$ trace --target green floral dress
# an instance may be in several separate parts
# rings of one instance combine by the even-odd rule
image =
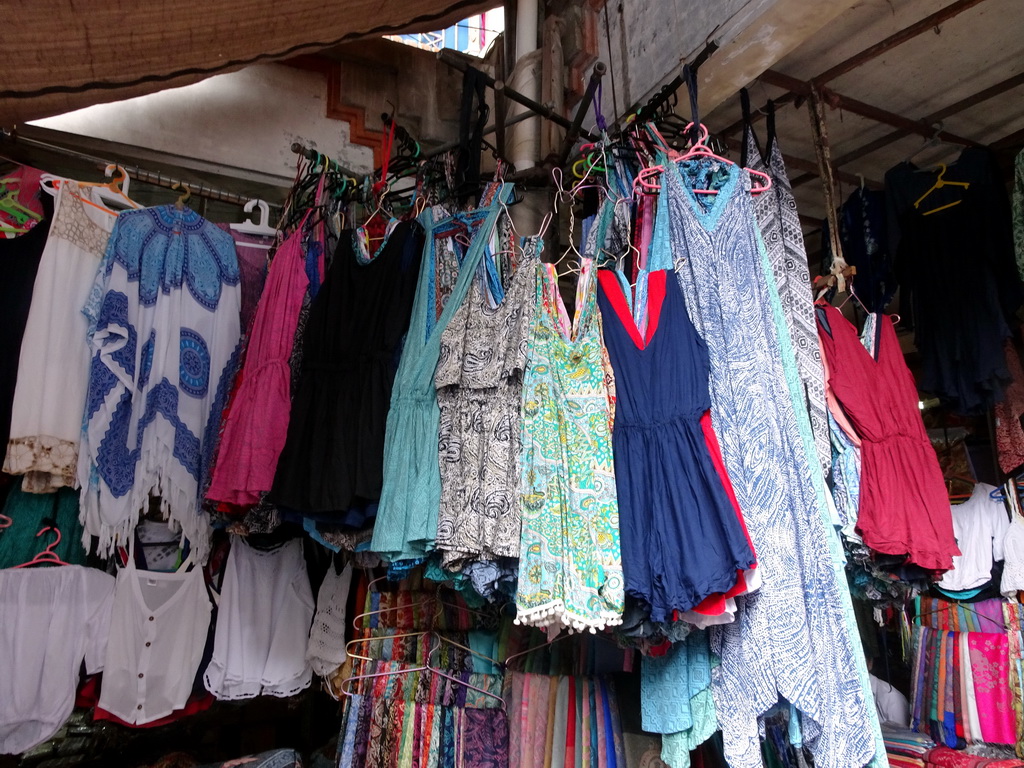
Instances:
[[[537,264],[537,308],[530,338],[529,360],[523,383],[521,483],[522,528],[516,623],[594,630],[621,623],[624,596],[619,537],[619,522],[611,438],[612,395],[606,373],[600,318],[596,304],[596,277],[592,261],[584,258],[576,296],[575,321],[571,325],[558,291],[556,271],[552,264]]]

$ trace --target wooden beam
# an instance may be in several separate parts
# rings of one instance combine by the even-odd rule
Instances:
[[[963,111],[1014,88],[1024,84],[1024,71],[994,85],[924,117],[920,121],[930,125]],[[910,134],[902,129],[898,129],[837,158],[833,163],[838,167],[849,164],[886,146]]]
[[[792,168],[803,172],[809,180],[818,177],[817,162],[783,154],[783,158],[787,168]],[[854,175],[837,171],[836,177],[846,183],[860,185],[860,178]],[[728,148],[734,151],[740,151],[743,143],[737,139],[726,137],[722,139]],[[865,179],[864,184],[880,190],[884,185],[880,182],[873,180]],[[797,177],[800,184],[805,183],[804,176]],[[792,180],[790,186],[798,186],[797,180]]]
[[[910,119],[838,93],[827,88],[821,88],[822,99],[830,106],[841,109],[877,122],[886,124],[929,138],[936,134],[934,128],[925,122]],[[759,77],[765,83],[786,89],[799,95],[810,95],[812,84],[773,70],[767,70]],[[937,137],[948,142],[970,146],[978,144],[974,141],[946,131],[940,131]]]
[[[957,0],[945,8],[899,31],[840,63],[811,79],[815,83],[820,85],[828,82],[862,65],[868,61],[929,30],[980,3],[983,0]],[[732,135],[742,128],[742,119],[720,132],[724,135]],[[767,104],[761,109],[751,114],[752,123],[762,119],[767,108]],[[776,104],[781,104],[786,97],[792,98],[793,94],[786,94],[785,96],[775,100]]]
[[[823,85],[861,66],[869,61],[918,36],[933,29],[978,4],[984,0],[957,0],[944,8],[897,32],[825,71],[812,79],[816,85]]]
[[[1024,144],[1024,128],[1002,138],[990,145],[990,148],[995,151],[999,151],[1008,149],[1012,149],[1020,145]]]

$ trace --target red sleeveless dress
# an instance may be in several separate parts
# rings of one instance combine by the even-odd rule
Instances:
[[[869,548],[884,554],[907,555],[907,561],[929,570],[944,571],[952,568],[952,556],[960,554],[953,532],[951,510],[941,469],[922,422],[915,382],[904,360],[892,322],[888,317],[879,317],[880,334],[874,358],[861,343],[857,330],[834,306],[817,308],[819,334],[829,367],[829,385],[862,440],[862,473],[857,531]]]

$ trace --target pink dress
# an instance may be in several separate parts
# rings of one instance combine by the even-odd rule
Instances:
[[[217,460],[207,499],[242,506],[255,504],[271,488],[279,456],[285,442],[291,405],[289,363],[303,299],[309,287],[302,244],[305,227],[300,225],[281,245],[271,263],[264,291],[257,308],[240,383],[226,419]]]

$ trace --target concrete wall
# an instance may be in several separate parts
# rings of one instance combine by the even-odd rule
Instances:
[[[615,89],[620,113],[627,108],[643,101],[663,83],[676,75],[684,59],[691,58],[702,49],[707,39],[747,5],[759,0],[624,0],[607,0],[606,9],[598,11],[600,58],[610,65],[610,74],[615,78]],[[605,32],[605,15],[606,11],[611,43],[610,51]],[[610,101],[612,97],[610,84],[604,88],[605,101]]]
[[[296,141],[319,150],[355,172],[369,172],[374,166],[372,148],[364,143],[379,144],[379,136],[366,137],[366,131],[382,131],[381,113],[394,113],[399,123],[427,147],[457,138],[462,75],[439,62],[430,52],[386,40],[371,40],[340,47],[322,57],[302,60],[301,65],[267,64],[209,78],[199,83],[118,102],[98,105],[31,123],[41,127],[198,160],[238,169],[240,175],[272,177],[287,187],[295,174],[296,156],[289,148]],[[356,107],[362,140],[352,144],[352,124],[338,116],[339,108]]]
[[[371,149],[349,144],[349,124],[326,117],[327,80],[322,74],[277,64],[250,67],[238,72],[215,76],[196,84],[118,102],[103,104],[34,122],[43,127],[227,165],[289,179],[294,175],[296,156],[289,149],[294,140],[314,146],[351,168],[366,170],[373,164]]]

